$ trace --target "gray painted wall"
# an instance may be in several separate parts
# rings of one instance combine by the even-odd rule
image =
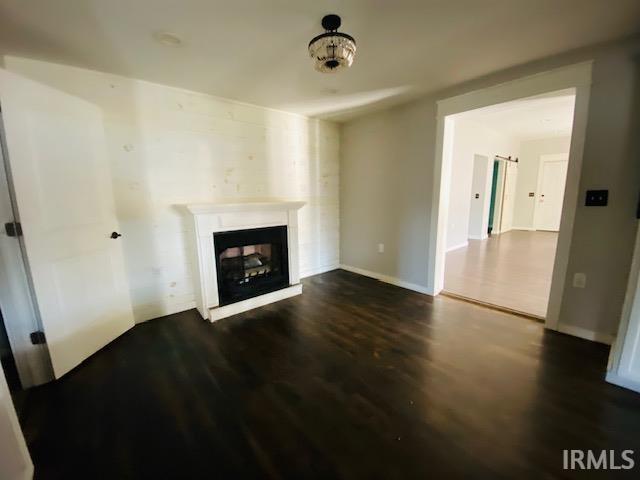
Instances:
[[[571,52],[508,70],[425,97],[411,103],[370,114],[343,124],[340,185],[341,262],[426,287],[428,264],[428,243],[432,200],[431,191],[435,149],[436,101],[445,98],[584,60],[594,60],[593,80],[580,188],[582,198],[587,188],[610,188],[610,202],[607,208],[587,208],[580,205],[577,209],[566,285],[560,322],[605,334],[615,334],[624,296],[637,224],[635,213],[640,175],[640,162],[637,157],[637,122],[634,135],[632,129],[632,105],[637,105],[638,86],[634,56],[640,52],[640,41],[636,38],[615,44]],[[573,289],[570,282],[574,272],[587,273],[587,288]],[[384,254],[376,253],[376,245],[379,241],[388,244]]]
[[[341,243],[341,262],[353,266],[395,277],[420,285],[426,285],[427,279],[428,238],[431,196],[432,170],[425,156],[433,153],[433,140],[429,132],[435,131],[435,104],[431,102],[416,102],[409,105],[381,112],[344,125],[341,138],[341,176],[345,175],[348,180],[340,182],[340,202],[345,206],[340,212],[341,236],[345,235],[348,239]],[[381,255],[377,250],[377,243],[385,243],[385,252]]]

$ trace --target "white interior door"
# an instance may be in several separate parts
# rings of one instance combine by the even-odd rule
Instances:
[[[468,237],[474,239],[483,239],[487,237],[489,210],[491,191],[491,181],[493,164],[487,156],[475,154],[473,164],[470,206],[470,211],[468,229]]]
[[[95,105],[6,71],[0,69],[0,98],[13,183],[24,236],[24,241],[38,307],[56,379],[64,374],[134,325],[120,238],[111,239],[111,234],[118,231],[101,112]]]
[[[546,155],[541,157],[538,186],[535,211],[535,228],[539,230],[559,231],[567,172],[568,158],[566,154],[561,155]]]

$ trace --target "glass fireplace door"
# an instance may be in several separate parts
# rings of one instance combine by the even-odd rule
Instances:
[[[220,305],[225,305],[283,288],[288,286],[288,266],[287,235],[286,226],[217,233],[213,234],[216,256],[216,267]]]

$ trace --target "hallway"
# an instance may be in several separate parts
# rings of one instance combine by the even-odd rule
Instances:
[[[445,291],[460,296],[544,318],[546,314],[558,234],[555,232],[514,230],[485,240],[469,240],[469,246],[448,252],[446,256],[445,273]]]

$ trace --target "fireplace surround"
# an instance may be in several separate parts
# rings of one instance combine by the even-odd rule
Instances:
[[[298,239],[298,211],[306,202],[277,201],[197,204],[187,205],[186,208],[192,219],[191,225],[195,246],[195,261],[197,268],[196,302],[198,310],[204,319],[214,321],[302,293],[302,287],[299,282]]]

